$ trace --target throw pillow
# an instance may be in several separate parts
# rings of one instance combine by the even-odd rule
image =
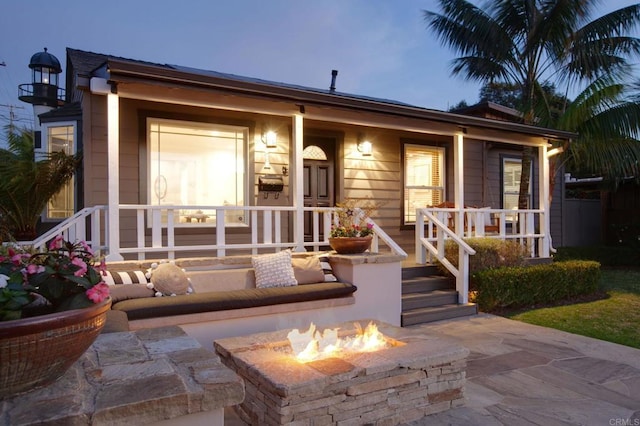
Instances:
[[[327,282],[336,282],[338,281],[337,277],[333,274],[333,270],[329,261],[329,259],[327,255],[319,255],[318,258],[323,271],[324,277],[324,281]]]
[[[256,286],[258,288],[279,287],[294,286],[298,284],[295,277],[291,260],[291,253],[288,249],[274,254],[267,254],[252,257],[251,261],[255,272]]]
[[[102,275],[103,280],[109,285],[134,284],[140,283],[145,284],[149,282],[145,275],[145,272],[140,270],[141,271],[130,271],[116,272],[106,271],[106,275]]]
[[[307,257],[296,257],[292,258],[292,263],[294,274],[298,284],[307,284],[323,282],[325,278],[319,259],[314,256],[309,256]]]
[[[174,264],[170,263],[162,263],[151,271],[151,285],[157,292],[167,296],[174,295],[182,295],[190,293],[189,280],[185,272],[180,268]]]

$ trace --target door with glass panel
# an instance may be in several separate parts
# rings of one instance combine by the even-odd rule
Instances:
[[[304,141],[303,160],[303,180],[304,202],[304,207],[330,207],[335,204],[334,195],[334,165],[335,139],[326,137],[305,136]],[[313,216],[312,212],[305,212],[304,219],[304,225],[305,241],[312,241],[313,237]],[[320,239],[325,238],[322,232],[324,224],[321,216],[317,225],[320,232]]]

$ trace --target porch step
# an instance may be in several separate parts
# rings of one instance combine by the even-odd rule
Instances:
[[[419,266],[403,267],[402,270],[402,280],[421,277],[440,276],[440,271],[438,267],[434,265],[423,265]]]
[[[464,316],[477,314],[476,304],[458,305],[458,293],[455,289],[455,283],[452,278],[441,275],[439,269],[434,266],[420,266],[416,267],[402,268],[402,305],[401,324],[405,326],[425,323]]]
[[[458,304],[448,304],[437,307],[431,307],[411,310],[403,313],[402,314],[401,322],[402,326],[407,326],[420,324],[443,320],[465,316],[477,315],[477,306],[474,304],[468,304],[464,305]]]
[[[418,277],[402,280],[402,294],[405,295],[415,293],[429,292],[433,291],[454,289],[455,287],[453,283],[449,278],[441,276],[430,276],[428,277]]]
[[[454,290],[436,290],[434,291],[410,293],[402,296],[402,311],[405,312],[417,309],[440,306],[444,305],[457,304],[458,298],[458,293]]]

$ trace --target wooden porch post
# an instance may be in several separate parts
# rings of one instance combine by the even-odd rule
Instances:
[[[295,209],[293,224],[294,241],[296,242],[296,251],[305,251],[304,244],[304,213],[303,209],[304,204],[303,171],[303,159],[302,155],[303,149],[303,118],[301,114],[295,114],[292,118],[292,135],[293,139],[292,150],[292,157],[293,163],[290,168],[290,191],[292,195],[293,206]]]
[[[456,211],[454,219],[456,234],[460,236],[464,236],[464,222],[463,218],[464,200],[464,139],[462,133],[457,133],[454,137],[454,147],[453,151],[454,159],[454,202]]]
[[[107,93],[107,122],[108,176],[108,203],[107,228],[108,248],[109,252],[105,259],[108,261],[115,261],[124,260],[119,250],[120,246],[119,205],[119,96],[114,93]]]
[[[539,205],[543,212],[539,220],[540,233],[544,235],[539,241],[539,257],[544,258],[548,258],[550,254],[550,186],[549,163],[548,153],[546,144],[539,148],[539,188]]]

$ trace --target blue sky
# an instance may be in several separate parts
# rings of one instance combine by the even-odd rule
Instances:
[[[31,106],[17,99],[17,85],[32,81],[28,65],[31,55],[46,48],[65,65],[66,47],[161,63],[176,64],[313,87],[329,88],[332,69],[338,69],[337,91],[397,100],[424,107],[444,110],[464,99],[470,104],[477,101],[479,85],[451,76],[450,68],[453,52],[440,45],[426,28],[422,14],[423,9],[438,11],[435,0],[187,0],[169,2],[164,0],[115,0],[99,3],[83,0],[63,0],[56,2],[37,0],[4,0],[0,17],[0,64],[0,106],[0,124],[7,123],[11,104],[18,120],[26,125],[32,118]],[[635,3],[621,0],[602,1],[604,12]]]

